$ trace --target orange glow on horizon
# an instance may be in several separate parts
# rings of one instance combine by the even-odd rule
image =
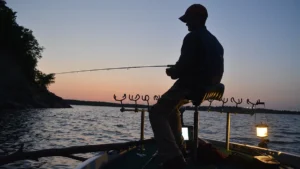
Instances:
[[[161,76],[157,76],[157,81],[151,80],[154,78],[137,78],[141,80],[137,81],[131,80],[137,77],[133,75],[129,76],[113,76],[113,73],[109,73],[101,76],[103,78],[99,78],[90,74],[70,76],[56,76],[56,82],[49,87],[49,90],[61,97],[65,99],[85,100],[90,101],[94,101],[115,102],[113,96],[115,93],[118,98],[122,97],[124,93],[134,95],[138,94],[143,95],[149,95],[152,102],[154,95],[161,95],[171,86],[174,81],[169,81],[164,77],[166,83],[161,83],[159,80]],[[141,100],[140,103],[144,103]]]
[[[108,71],[96,73],[71,74],[69,75],[57,75],[54,84],[50,85],[49,90],[59,96],[65,99],[83,100],[90,101],[117,102],[113,98],[114,93],[119,99],[125,94],[129,95],[130,94],[135,95],[137,94],[150,96],[150,105],[156,102],[153,98],[154,95],[161,95],[169,89],[175,81],[171,79],[164,74],[164,70],[148,71],[146,69],[142,71]],[[222,82],[225,86],[224,98],[229,98],[234,97],[237,99],[243,98],[244,102],[239,106],[245,107],[250,106],[245,103],[246,99],[250,99],[252,102],[256,102],[259,98],[262,101],[266,102],[266,108],[282,109],[281,106],[282,100],[290,100],[283,95],[280,97],[275,93],[274,93],[272,88],[257,88],[250,85],[252,84],[245,84],[243,85],[231,82],[228,77],[224,76]],[[215,106],[220,106],[222,102],[214,101],[212,105]],[[290,101],[290,105],[296,104],[296,100]],[[145,102],[139,99],[138,104],[145,104]],[[234,106],[234,103],[229,102],[225,105]],[[126,99],[125,103],[134,103]],[[205,102],[201,105],[208,105],[208,102]]]

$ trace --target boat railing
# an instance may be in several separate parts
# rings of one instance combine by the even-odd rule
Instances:
[[[142,95],[136,94],[135,96],[133,95],[128,95],[129,100],[134,102],[134,104],[124,104],[124,100],[128,98],[126,94],[124,94],[121,99],[118,99],[116,95],[114,95],[114,100],[120,102],[121,106],[120,112],[141,112],[141,117],[140,136],[140,140],[144,140],[144,134],[145,116],[145,112],[149,112],[151,108],[149,103],[150,99],[149,95]],[[251,109],[248,110],[242,109],[238,106],[243,103],[243,98],[237,99],[231,96],[230,100],[232,104],[233,103],[236,105],[233,107],[225,107],[225,105],[228,101],[230,99],[226,98],[223,98],[220,100],[222,103],[221,109],[216,110],[221,113],[227,113],[226,122],[226,149],[229,150],[230,148],[229,144],[230,142],[230,125],[231,113],[238,114],[248,114],[252,115],[255,113],[254,110],[257,105],[266,104],[258,99],[256,103],[251,102],[248,98],[245,102],[250,105]],[[206,99],[208,100],[204,100],[209,102],[208,110],[206,111],[210,111],[211,109],[212,102],[215,100],[212,99]],[[140,99],[145,102],[146,102],[146,105],[139,105],[138,102]],[[152,98],[156,101],[160,99],[160,95],[156,95]],[[178,109],[181,107],[177,107]]]

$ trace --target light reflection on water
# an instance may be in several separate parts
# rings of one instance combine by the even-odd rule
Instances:
[[[0,149],[4,149],[11,151],[18,148],[21,143],[25,143],[25,150],[36,150],[72,146],[118,142],[125,142],[139,139],[140,119],[140,114],[128,112],[120,113],[119,108],[107,107],[79,106],[73,106],[73,109],[39,109],[23,111],[5,112],[0,112]],[[268,123],[269,127],[269,140],[270,138],[269,148],[295,154],[300,154],[300,116],[296,115],[270,115],[258,114],[256,118],[250,115],[232,114],[231,123],[231,141],[248,144],[257,145],[259,140],[255,135],[255,124],[262,121]],[[211,112],[201,112],[199,117],[200,137],[225,141],[226,114]],[[78,161],[62,157],[51,157],[49,158],[42,158],[37,162],[28,160],[19,162],[1,167],[1,169],[22,168],[53,168],[74,168],[78,163]],[[153,136],[148,117],[146,112],[145,133],[145,137],[149,138]],[[192,124],[193,115],[193,111],[187,111],[184,115],[185,124]],[[84,157],[91,157],[93,153],[81,155]]]

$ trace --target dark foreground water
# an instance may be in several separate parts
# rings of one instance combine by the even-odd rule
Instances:
[[[75,106],[71,109],[39,109],[27,111],[3,112],[0,113],[0,155],[2,150],[4,150],[12,152],[18,148],[20,144],[24,143],[25,147],[25,151],[72,146],[118,142],[125,142],[139,139],[140,119],[140,114],[127,112],[121,113],[118,108],[104,107],[80,106]],[[253,116],[249,115],[233,114],[231,120],[231,141],[236,142],[254,145],[258,144],[259,140],[255,135],[255,124],[266,121],[269,126],[269,137],[270,139],[269,148],[300,155],[300,115],[277,115],[267,114],[269,115],[260,114]],[[200,137],[225,141],[226,114],[211,112],[200,112]],[[78,165],[78,161],[62,157],[52,157],[48,158],[42,158],[38,161],[27,160],[0,167],[0,169],[23,168],[50,168],[71,169]],[[145,135],[147,139],[153,136],[150,126],[147,112],[146,114]],[[191,124],[193,112],[187,111],[184,115],[186,124]],[[81,156],[86,157],[90,157],[94,154],[86,154]]]

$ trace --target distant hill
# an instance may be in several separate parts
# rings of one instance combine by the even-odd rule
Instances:
[[[300,115],[300,112],[298,111],[278,110],[266,109],[258,108],[254,110],[243,108],[239,108],[228,106],[224,106],[224,108],[220,107],[214,107],[202,106],[198,108],[201,111],[207,111],[224,112],[228,112],[244,114],[260,113],[277,114],[296,114]],[[117,103],[106,102],[96,101],[91,101],[73,100],[69,100],[67,99],[65,100],[68,104],[73,105],[80,105],[99,106],[113,107],[117,107],[121,108],[121,104]],[[133,108],[137,105],[133,104],[124,104],[123,103],[124,107]],[[147,105],[139,104],[136,106],[139,108],[147,108]],[[192,106],[186,106],[186,109],[189,110],[194,110],[194,107]]]

